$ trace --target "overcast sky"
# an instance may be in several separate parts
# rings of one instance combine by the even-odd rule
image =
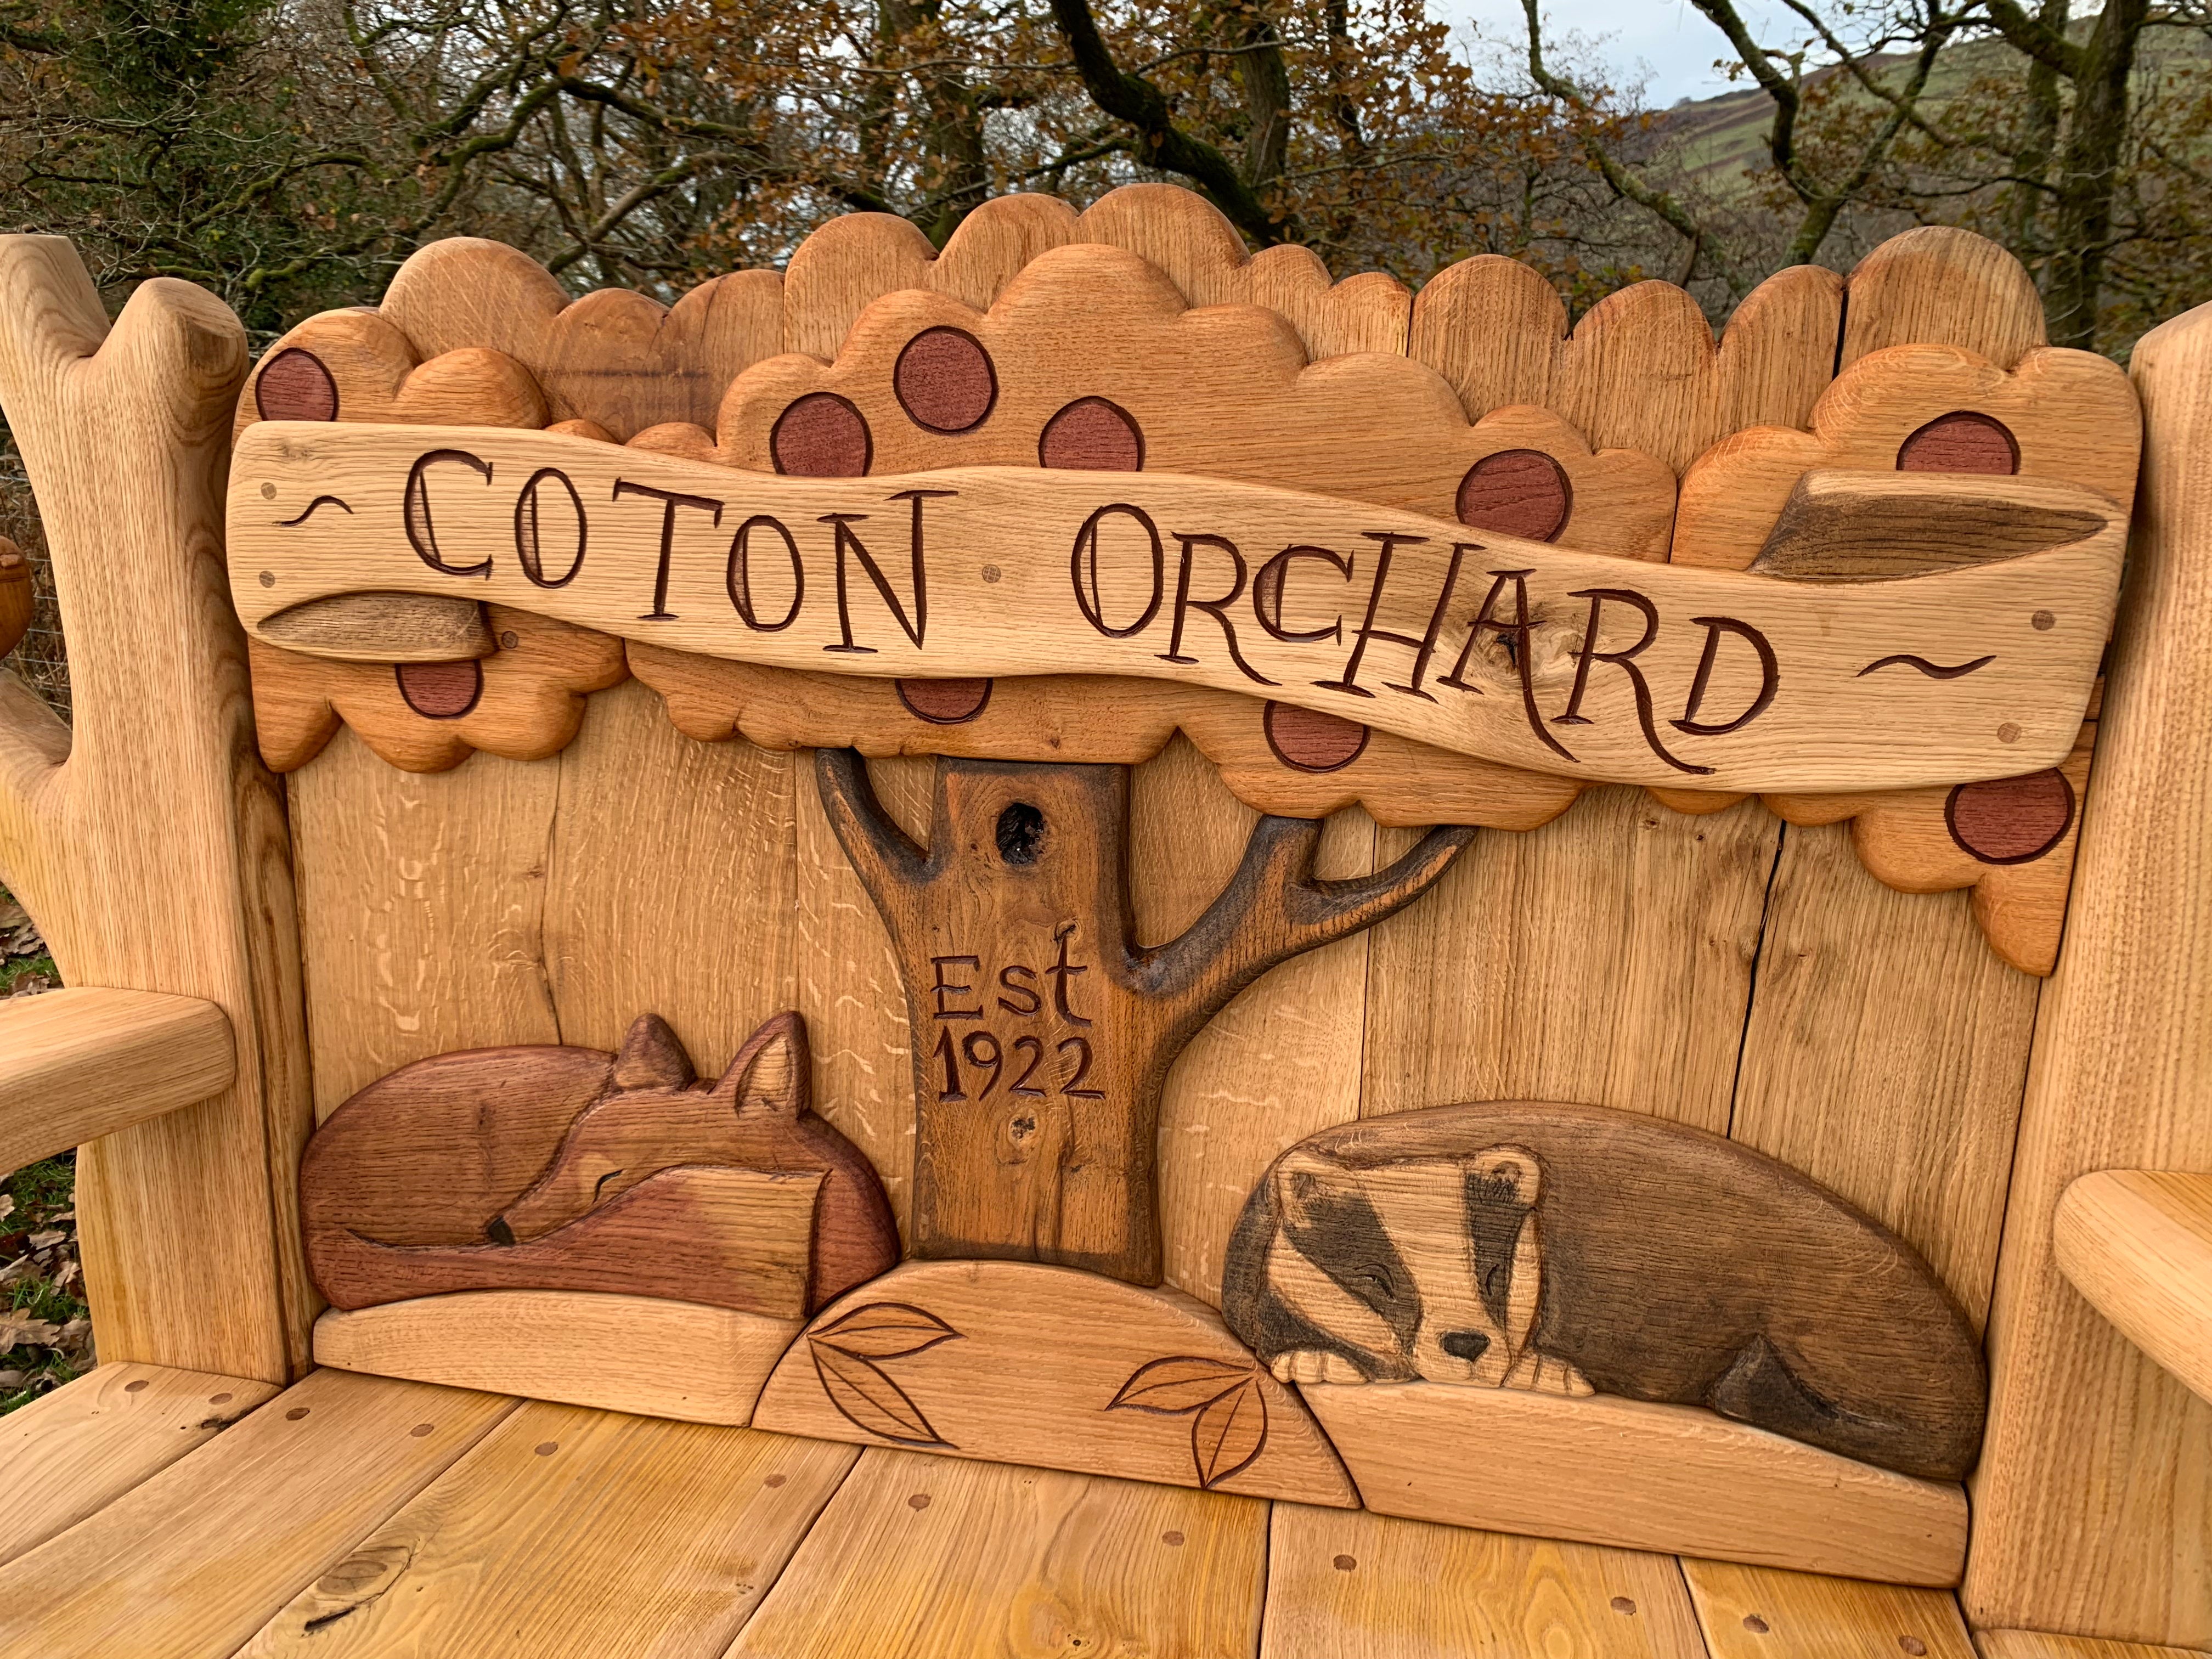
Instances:
[[[1681,98],[1704,98],[1731,88],[1712,68],[1714,59],[1732,56],[1721,33],[1686,0],[1550,0],[1544,9],[1547,34],[1569,29],[1601,43],[1598,54],[1623,86],[1638,78],[1638,65],[1650,72],[1646,96],[1654,106],[1665,106]],[[1436,0],[1434,13],[1457,23],[1475,23],[1485,40],[1519,50],[1525,37],[1521,0]],[[1763,20],[1781,12],[1781,7],[1753,0],[1745,8],[1748,19]],[[1788,33],[1777,28],[1765,34],[1769,43],[1778,43]]]

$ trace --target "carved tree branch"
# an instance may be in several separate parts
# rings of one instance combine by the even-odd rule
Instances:
[[[899,900],[906,890],[923,885],[929,875],[929,858],[885,811],[875,793],[862,756],[856,750],[817,750],[816,768],[820,799],[840,844],[895,935],[902,931]]]
[[[1143,954],[1135,972],[1148,993],[1172,1008],[1174,1027],[1197,1026],[1267,970],[1291,957],[1358,932],[1396,912],[1432,886],[1476,836],[1473,826],[1439,826],[1391,865],[1369,876],[1319,880],[1311,872],[1322,828],[1320,821],[1269,816],[1255,825],[1239,869],[1203,915],[1179,939]]]

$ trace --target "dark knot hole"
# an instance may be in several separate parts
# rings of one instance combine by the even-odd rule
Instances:
[[[1028,803],[1017,801],[1004,808],[997,821],[995,831],[996,846],[1003,860],[1009,865],[1025,866],[1036,862],[1046,823],[1040,809]]]

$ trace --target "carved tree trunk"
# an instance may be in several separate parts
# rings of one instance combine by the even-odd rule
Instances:
[[[1311,876],[1319,821],[1266,817],[1255,829],[1238,872],[1200,919],[1176,941],[1144,948],[1133,938],[1127,878],[1128,772],[1121,766],[938,760],[929,848],[920,849],[881,809],[856,752],[819,750],[817,778],[832,826],[889,927],[908,997],[916,1085],[918,1138],[910,1233],[915,1256],[1022,1259],[1080,1267],[1143,1285],[1160,1282],[1162,1257],[1155,1165],[1161,1087],[1176,1056],[1212,1015],[1271,966],[1379,921],[1427,889],[1473,837],[1472,829],[1437,828],[1391,867],[1365,878],[1324,882]]]

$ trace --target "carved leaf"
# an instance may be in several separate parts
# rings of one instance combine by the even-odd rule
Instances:
[[[1132,1409],[1162,1414],[1176,1415],[1201,1409],[1252,1376],[1252,1367],[1199,1356],[1175,1356],[1155,1360],[1141,1367],[1125,1382],[1106,1409]]]
[[[1210,1489],[1237,1474],[1257,1458],[1264,1446],[1267,1430],[1266,1401],[1256,1374],[1249,1374],[1243,1385],[1214,1399],[1199,1410],[1193,1421],[1192,1445],[1194,1465],[1202,1487]]]
[[[957,1339],[961,1334],[930,1313],[909,1304],[878,1302],[856,1309],[822,1329],[810,1333],[810,1341],[854,1358],[873,1359],[896,1358],[919,1353],[945,1340]]]
[[[951,1443],[941,1438],[914,1401],[895,1381],[867,1358],[850,1354],[817,1340],[810,1340],[810,1350],[825,1394],[840,1413],[866,1432],[898,1443],[920,1447],[950,1447]]]

